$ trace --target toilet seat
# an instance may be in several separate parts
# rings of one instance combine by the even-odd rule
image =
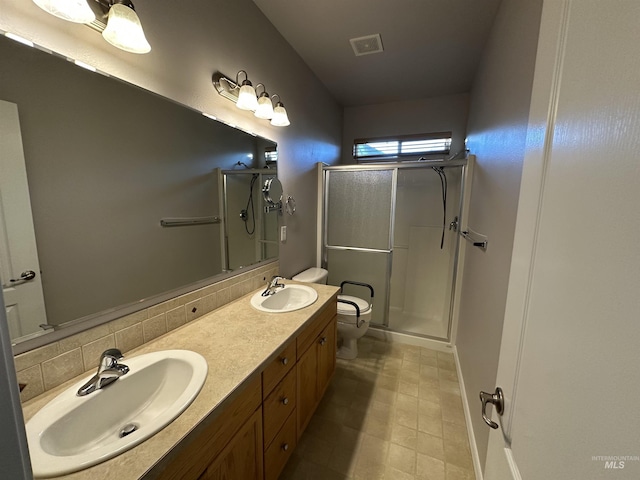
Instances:
[[[356,325],[357,320],[356,309],[353,305],[345,303],[339,302],[337,304],[338,321],[339,323]],[[371,305],[365,300],[358,297],[347,295],[338,295],[338,300],[344,300],[352,302],[356,304],[360,311],[360,321],[364,321],[368,322],[371,310]]]

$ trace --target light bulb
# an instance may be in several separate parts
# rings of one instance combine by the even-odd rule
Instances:
[[[281,102],[278,102],[274,110],[274,114],[271,120],[271,124],[275,126],[289,126],[290,124],[286,110]]]
[[[95,15],[85,0],[33,0],[36,5],[45,11],[59,18],[76,23],[92,23],[95,19]]]
[[[252,85],[248,80],[245,80],[241,86],[236,104],[237,107],[243,110],[256,110],[258,107],[258,103],[255,90]]]
[[[274,113],[273,106],[271,100],[266,92],[262,92],[257,102],[258,104],[257,108],[255,112],[255,117],[263,119],[271,119]]]
[[[131,53],[143,54],[149,52],[151,48],[145,36],[139,19],[135,11],[131,8],[122,4],[115,4],[110,7],[107,24],[107,26],[102,34],[106,41],[116,47]]]

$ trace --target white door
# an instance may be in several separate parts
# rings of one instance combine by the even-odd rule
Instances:
[[[23,337],[41,332],[40,324],[46,324],[45,309],[29,194],[17,105],[0,100],[0,277],[11,338]]]
[[[530,118],[530,135],[523,175],[497,383],[505,391],[505,414],[492,416],[502,427],[491,432],[484,479],[640,479],[640,208],[640,3],[636,0],[547,0],[544,4]]]

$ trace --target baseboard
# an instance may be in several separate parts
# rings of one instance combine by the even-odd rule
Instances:
[[[365,335],[390,342],[395,342],[410,345],[418,346],[448,353],[454,353],[451,344],[447,342],[395,332],[378,328],[370,325],[370,326]]]
[[[474,433],[473,424],[472,424],[470,407],[467,400],[467,396],[457,351],[457,347],[453,346],[452,349],[455,360],[456,367],[460,389],[468,435],[469,442],[474,468],[476,480],[483,480],[481,465]],[[479,404],[474,407],[480,408]]]

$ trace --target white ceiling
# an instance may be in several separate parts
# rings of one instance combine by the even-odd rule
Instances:
[[[253,0],[256,4],[343,106],[351,106],[417,99],[469,91],[486,40],[498,7],[501,0]],[[355,57],[349,39],[372,34],[380,34],[385,52]]]

